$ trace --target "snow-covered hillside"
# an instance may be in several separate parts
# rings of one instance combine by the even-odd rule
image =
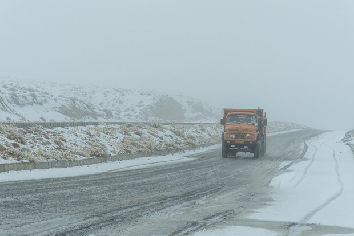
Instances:
[[[221,109],[214,108],[202,101],[181,96],[175,96],[153,92],[128,90],[116,88],[103,88],[90,86],[72,85],[64,85],[44,82],[42,83],[0,78],[0,121],[5,122],[52,122],[81,121],[112,122],[118,121],[139,122],[156,122],[160,121],[175,122],[217,122],[221,115]]]

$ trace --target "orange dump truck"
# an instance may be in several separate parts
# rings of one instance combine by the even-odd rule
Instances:
[[[235,155],[236,157],[237,152],[247,152],[254,153],[254,157],[257,158],[264,155],[266,151],[266,131],[267,121],[266,114],[263,109],[224,109],[224,115],[220,122],[224,127],[224,131],[222,135],[222,157],[226,157],[229,155]]]

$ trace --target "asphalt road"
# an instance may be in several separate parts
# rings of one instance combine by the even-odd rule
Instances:
[[[278,166],[284,161],[300,161],[304,141],[320,132],[312,130],[306,130],[269,137],[267,141],[267,155],[255,160],[251,154],[240,154],[236,157],[221,158],[221,148],[192,156],[192,161],[141,169],[117,171],[87,176],[29,181],[24,181],[0,183],[0,235],[156,235],[189,235],[196,231],[226,222],[240,222],[244,225],[251,225],[257,222],[245,221],[244,216],[256,209],[262,207],[270,201],[267,186],[273,177],[283,171]],[[278,227],[280,231],[286,231],[288,227],[282,223],[275,223],[264,227]]]

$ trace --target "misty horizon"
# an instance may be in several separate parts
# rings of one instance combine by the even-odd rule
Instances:
[[[129,89],[154,91],[170,94],[178,94],[199,99],[219,108],[264,108],[270,120],[297,123],[320,129],[352,129],[354,112],[351,107],[354,96],[353,86],[354,32],[352,28],[354,1],[306,1],[286,2],[278,0],[267,2],[258,0],[242,2],[236,1],[147,1],[59,1],[16,1],[2,0],[0,4],[0,24],[2,31],[0,39],[0,77],[18,79],[78,84]]]

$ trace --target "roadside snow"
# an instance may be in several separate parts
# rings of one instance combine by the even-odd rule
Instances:
[[[308,230],[311,230],[311,224],[354,228],[354,205],[352,204],[354,197],[354,187],[353,183],[354,167],[354,159],[350,148],[342,140],[346,132],[339,131],[326,133],[314,138],[307,142],[309,147],[302,161],[288,168],[286,172],[274,178],[270,185],[273,189],[272,197],[274,201],[264,208],[250,215],[249,219],[261,220],[270,222],[273,221],[294,222],[294,225],[289,230],[288,236],[297,236]],[[278,233],[264,229],[239,226],[228,226],[228,227],[211,230],[207,230],[196,233],[192,236],[214,236],[221,235],[226,236],[241,235],[246,236],[261,235],[278,236]],[[354,236],[354,234],[317,234],[327,236],[336,236],[343,235]]]
[[[184,153],[180,153],[172,155],[148,157],[144,157],[130,160],[119,161],[96,164],[84,166],[79,166],[68,168],[63,168],[41,169],[31,170],[13,171],[0,173],[0,182],[16,181],[25,180],[33,180],[53,178],[70,177],[88,175],[101,173],[105,172],[144,168],[162,165],[169,164],[177,162],[182,162],[194,160],[194,158],[190,157],[185,157],[194,154],[205,152],[213,149],[220,148],[220,144],[212,145],[208,147],[197,150],[191,151],[187,151]]]
[[[344,136],[345,132],[330,132],[308,141],[309,147],[303,161],[289,168],[287,172],[273,179],[270,185],[274,188],[273,198],[274,200],[271,205],[250,216],[250,218],[255,219],[273,221],[281,221],[305,223],[314,223],[323,225],[327,225],[349,227],[354,227],[354,206],[352,202],[354,198],[353,172],[354,168],[354,160],[350,149],[340,141]]]
[[[237,235],[248,236],[262,235],[263,236],[274,236],[278,235],[271,231],[263,229],[247,227],[237,226],[230,226],[222,229],[218,229],[210,231],[202,231],[192,235],[195,236],[233,236]]]

